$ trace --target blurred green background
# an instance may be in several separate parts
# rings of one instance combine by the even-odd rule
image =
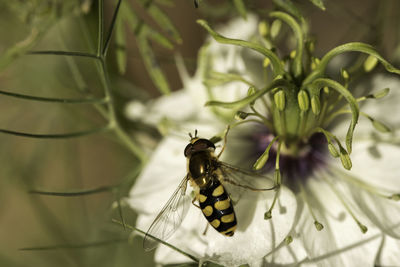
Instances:
[[[116,131],[110,130],[69,138],[29,137],[16,135],[17,132],[41,135],[52,135],[100,130],[107,126],[108,118],[102,114],[109,107],[103,104],[46,102],[12,96],[0,93],[0,266],[154,266],[152,253],[146,253],[141,249],[141,236],[129,237],[131,232],[112,222],[112,218],[120,220],[121,211],[127,224],[134,225],[136,216],[123,202],[141,169],[140,156],[134,153]],[[104,77],[95,59],[74,56],[31,54],[26,52],[49,50],[86,52],[95,54],[97,43],[98,15],[98,0],[79,0],[24,0],[14,1],[0,0],[0,91],[31,96],[62,99],[101,99],[105,96]],[[370,1],[325,1],[327,10],[323,12],[305,0],[296,2],[312,25],[311,31],[317,38],[316,54],[322,54],[339,44],[350,41],[362,41],[375,45],[385,58],[398,65],[400,57],[399,42],[400,4],[397,0]],[[181,37],[182,43],[170,36],[151,16],[146,1],[124,0],[141,23],[162,34],[172,45],[170,50],[155,42],[151,43],[152,51],[172,91],[182,88],[171,51],[182,54],[191,73],[195,72],[197,51],[206,38],[205,31],[195,23],[197,18],[205,18],[215,25],[239,14],[229,1],[202,0],[199,10],[195,9],[191,0],[154,1],[175,26]],[[139,34],[127,26],[129,20],[120,20],[119,39],[112,39],[106,60],[109,82],[120,129],[136,145],[141,148],[143,155],[153,150],[161,135],[153,127],[124,119],[124,108],[131,99],[144,101],[161,95],[159,88],[146,70],[142,55],[138,48]],[[105,35],[111,22],[117,1],[105,0],[104,7]],[[248,1],[246,9],[264,14],[273,6],[268,1]],[[36,194],[31,190],[68,193],[63,196]]]

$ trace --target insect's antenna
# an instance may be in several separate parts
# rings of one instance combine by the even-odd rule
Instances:
[[[190,133],[188,133],[191,140],[195,139],[196,137],[197,139],[197,129],[196,128],[194,132],[194,136],[193,137],[192,133],[188,132]]]

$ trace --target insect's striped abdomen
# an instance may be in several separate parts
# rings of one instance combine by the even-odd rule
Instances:
[[[212,226],[219,232],[227,236],[233,236],[237,223],[235,213],[230,199],[222,184],[221,184],[217,178],[212,181],[212,185],[205,188],[200,188],[199,203],[203,213]]]

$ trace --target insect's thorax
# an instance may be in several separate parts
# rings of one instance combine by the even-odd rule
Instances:
[[[201,188],[206,187],[210,184],[212,179],[213,179],[214,171],[218,168],[218,164],[212,152],[206,150],[204,151],[199,151],[192,154],[188,159],[188,172],[191,178],[195,184]]]

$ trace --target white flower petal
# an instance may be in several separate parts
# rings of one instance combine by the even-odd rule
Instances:
[[[391,236],[395,238],[400,238],[400,227],[392,228],[400,223],[400,206],[398,202],[384,198],[360,189],[353,187],[352,195],[359,207],[368,217],[372,223],[379,227],[382,231]]]
[[[251,266],[256,266],[260,259],[269,253],[288,236],[290,230],[292,229],[297,205],[295,198],[292,192],[286,188],[282,187],[279,199],[281,210],[276,206],[271,220],[264,220],[264,215],[272,201],[274,194],[273,192],[266,192],[260,193],[248,192],[249,198],[240,201],[235,208],[237,214],[238,228],[233,237],[226,237],[214,231],[209,234],[210,239],[206,252],[208,257],[220,264],[227,266],[238,266],[247,263]]]
[[[230,38],[248,40],[257,28],[257,22],[258,20],[256,16],[252,14],[248,14],[247,19],[239,18],[240,17],[230,20],[228,24],[224,25],[222,25],[216,29],[218,32],[223,35]]]
[[[193,206],[189,210],[189,211],[186,217],[179,228],[174,234],[167,242],[174,246],[195,257],[201,259],[205,253],[206,247],[206,237],[202,235],[207,222],[200,210]],[[160,246],[156,251],[155,257],[155,261],[162,264],[190,262],[192,260],[184,255],[164,245],[160,245]]]
[[[128,200],[129,205],[139,212],[141,213],[154,214],[161,210],[162,206],[170,197],[186,174],[186,160],[184,156],[183,151],[188,141],[183,139],[171,137],[163,139],[158,146],[146,167],[136,181],[135,185],[130,192],[130,197]]]
[[[400,147],[391,144],[383,143],[376,143],[372,140],[370,141],[356,141],[353,145],[353,152],[351,155],[353,166],[350,174],[355,176],[373,186],[387,190],[390,192],[400,192],[400,185],[399,181],[400,171]],[[373,148],[374,152],[369,151]]]
[[[400,262],[400,241],[399,239],[395,239],[388,236],[383,236],[382,242],[382,246],[380,250],[380,252],[377,256],[376,266],[398,266]]]
[[[304,248],[302,241],[296,236],[292,236],[293,240],[290,244],[282,243],[282,246],[272,253],[266,258],[263,266],[297,266],[303,260],[307,258],[307,254]],[[297,224],[297,222],[294,223]],[[308,266],[310,265],[305,265]]]
[[[190,94],[189,94],[184,90],[179,90],[168,95],[164,95],[146,104],[146,106],[140,105],[135,101],[133,101],[127,105],[125,113],[128,118],[136,120],[140,118],[145,122],[150,124],[157,125],[162,118],[167,118],[173,121],[183,121],[188,119],[192,117],[197,114],[197,109],[191,104],[193,101]]]
[[[310,259],[306,262],[314,262],[319,266],[369,266],[374,260],[375,254],[379,245],[378,231],[371,226],[369,230],[366,234],[362,234],[356,223],[346,211],[339,200],[325,181],[321,180],[317,177],[308,181],[307,186],[309,194],[308,197],[318,220],[324,225],[324,229],[317,231],[314,225],[313,218],[305,205],[296,231],[300,234],[305,248]]]

